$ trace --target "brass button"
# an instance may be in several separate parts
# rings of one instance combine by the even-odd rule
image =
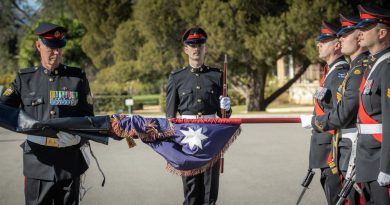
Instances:
[[[203,70],[203,68],[200,68],[201,73]]]
[[[187,93],[183,92],[182,95],[185,95]]]
[[[44,72],[46,74],[48,74],[48,70],[45,69]]]
[[[53,110],[51,111],[50,112],[51,115],[55,115],[57,113]]]
[[[49,81],[52,82],[55,80],[53,78],[49,78]]]
[[[196,89],[200,89],[200,86],[196,86]]]
[[[57,75],[58,74],[58,70],[55,70],[55,74]]]
[[[197,102],[200,103],[203,101],[200,99],[198,99]]]
[[[194,75],[199,76],[199,74],[197,73]]]

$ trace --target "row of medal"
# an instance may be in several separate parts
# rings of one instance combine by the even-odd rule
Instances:
[[[78,92],[72,91],[50,91],[50,105],[64,105],[73,106],[77,105],[78,101]]]

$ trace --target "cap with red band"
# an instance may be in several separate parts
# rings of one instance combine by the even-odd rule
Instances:
[[[317,37],[317,41],[323,41],[325,40],[337,38],[337,35],[336,35],[339,29],[338,27],[325,21],[322,21],[321,34]]]
[[[340,31],[338,31],[337,36],[341,36],[346,33],[353,31],[353,30],[357,28],[355,26],[360,22],[360,18],[356,16],[348,16],[341,14],[340,15],[340,22],[342,27]]]
[[[206,43],[207,39],[207,35],[205,31],[202,28],[198,27],[194,27],[189,29],[183,34],[182,39],[183,43],[186,44],[202,44]]]
[[[385,24],[390,25],[390,10],[385,9],[383,8],[371,7],[360,5],[358,5],[358,7],[360,15],[360,20],[361,20],[357,26],[356,24],[356,28],[361,28],[369,26],[376,23],[381,23]]]
[[[42,23],[36,28],[35,32],[46,46],[52,48],[61,48],[65,46],[66,44],[66,35],[67,29],[64,27],[57,25],[49,23]]]

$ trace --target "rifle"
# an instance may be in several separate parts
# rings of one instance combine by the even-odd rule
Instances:
[[[355,179],[356,175],[355,171],[355,167],[353,167],[353,170],[351,172],[351,177],[345,180],[344,184],[342,188],[342,189],[338,195],[340,197],[336,205],[343,205],[346,198],[347,198],[355,184]]]
[[[342,188],[342,189],[338,195],[340,197],[337,203],[337,205],[342,205],[344,201],[350,193],[352,190],[352,188],[355,188],[357,192],[362,193],[360,187],[355,184],[355,179],[356,175],[355,164],[356,153],[357,145],[357,135],[358,131],[357,128],[352,128],[350,129],[342,130],[342,138],[350,139],[352,143],[352,148],[350,157],[347,171],[344,184]]]
[[[309,186],[315,174],[315,172],[311,170],[313,169],[308,169],[308,171],[302,183],[301,184],[303,187],[303,189],[296,203],[296,205],[299,205],[300,201],[302,200],[303,196],[307,189],[309,189]]]
[[[222,95],[223,97],[227,97],[227,64],[227,54],[225,54],[224,63],[223,74],[223,78]],[[220,159],[220,165],[219,163],[220,169],[220,173],[223,173],[224,171],[224,159],[223,154]],[[221,114],[222,118],[226,118],[226,111],[225,109],[221,109]]]

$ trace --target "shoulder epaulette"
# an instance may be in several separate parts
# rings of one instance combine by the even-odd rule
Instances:
[[[335,68],[340,69],[344,69],[344,68],[348,69],[349,65],[348,63],[346,64],[340,64],[335,67]]]
[[[223,71],[219,68],[214,67],[206,66],[209,70],[218,72],[222,72]]]
[[[183,68],[179,68],[171,72],[171,74],[176,74],[185,70],[186,70],[187,67],[181,67]]]
[[[85,75],[85,71],[83,69],[76,67],[74,67],[63,65],[63,68],[64,72],[69,74],[74,75],[80,76]]]
[[[38,67],[30,67],[32,68],[27,68],[19,70],[18,73],[20,74],[24,74],[36,72],[38,69]]]
[[[86,72],[82,69],[77,67],[73,67],[65,65],[63,65],[63,69],[66,70],[74,72],[80,72],[82,74]]]

